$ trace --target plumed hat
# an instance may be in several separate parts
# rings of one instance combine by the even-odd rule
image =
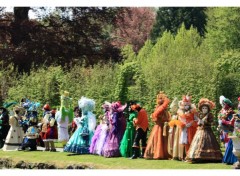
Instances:
[[[118,102],[113,102],[111,105],[112,110],[116,112],[122,112],[127,106],[127,104],[123,105],[122,105],[120,101],[116,101]]]
[[[227,98],[223,96],[220,96],[219,101],[220,99],[220,103],[223,107],[224,104],[226,104],[231,107],[233,106],[233,103],[231,102],[232,101]]]
[[[202,98],[199,100],[198,107],[201,112],[202,105],[203,107],[204,105],[209,107],[210,111],[211,110],[215,107],[215,103],[206,98]]]

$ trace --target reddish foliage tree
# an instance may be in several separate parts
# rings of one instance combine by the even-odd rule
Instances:
[[[139,7],[141,8],[131,7],[129,8],[122,8],[119,12],[116,17],[115,24],[115,29],[113,32],[112,44],[120,48],[126,45],[126,44],[130,44],[133,45],[133,51],[138,52],[140,48],[144,45],[145,41],[150,37],[150,32],[153,26],[155,19],[155,13],[153,8]]]

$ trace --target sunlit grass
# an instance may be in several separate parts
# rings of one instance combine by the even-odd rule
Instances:
[[[64,167],[70,164],[81,164],[90,166],[97,169],[232,169],[232,166],[221,163],[212,163],[194,164],[186,163],[181,161],[165,160],[153,160],[137,159],[133,160],[126,158],[121,157],[115,158],[105,158],[101,156],[91,155],[75,155],[70,153],[62,152],[54,152],[32,151],[21,151],[5,152],[0,149],[0,158],[7,158],[11,159],[15,163],[22,160],[26,162],[34,163],[38,162],[55,164],[58,167]]]

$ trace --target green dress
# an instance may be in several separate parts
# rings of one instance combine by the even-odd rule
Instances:
[[[127,126],[123,137],[121,141],[120,148],[119,147],[120,152],[123,157],[131,157],[133,153],[132,152],[132,146],[134,141],[135,133],[135,127],[133,125],[133,119],[137,117],[137,112],[133,111],[135,112],[130,112],[129,117],[127,122]]]

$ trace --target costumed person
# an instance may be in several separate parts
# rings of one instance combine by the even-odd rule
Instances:
[[[30,151],[34,151],[37,150],[37,140],[39,137],[38,122],[38,114],[37,110],[40,105],[40,103],[36,102],[37,103],[28,101],[28,102],[27,106],[26,103],[24,108],[25,108],[27,112],[27,117],[25,121],[27,122],[25,127],[27,127],[27,128],[26,132],[24,136],[25,136],[23,140],[22,145],[19,149],[20,150],[24,150],[26,149]]]
[[[197,130],[193,139],[186,157],[186,160],[193,163],[200,162],[221,162],[223,156],[221,152],[220,146],[212,130],[211,125],[213,123],[214,119],[213,115],[210,111],[215,107],[215,103],[206,98],[201,98],[198,104],[198,107],[200,111],[198,114],[198,125]]]
[[[4,150],[2,151],[16,151],[21,146],[24,134],[24,132],[22,128],[19,123],[22,118],[23,117],[19,114],[23,114],[25,113],[25,109],[17,106],[13,108],[14,114],[15,112],[14,116],[10,116],[9,121],[10,126],[11,126],[5,141],[5,143],[2,149]]]
[[[100,118],[100,123],[97,127],[95,131],[94,136],[93,135],[91,143],[90,148],[90,152],[91,154],[95,154],[102,155],[103,146],[105,141],[108,134],[109,118],[110,120],[111,110],[111,103],[105,101],[102,107],[104,111],[104,115],[102,115],[98,118]]]
[[[133,154],[130,159],[135,159],[139,157],[140,158],[144,158],[144,154],[146,149],[147,143],[146,144],[147,140],[148,122],[148,116],[146,110],[143,108],[142,108],[140,104],[135,104],[131,106],[131,108],[132,110],[137,112],[137,116],[135,117],[133,117],[133,125],[135,129],[135,134],[133,144],[132,146]],[[140,152],[140,139],[141,141],[141,155]]]
[[[180,136],[180,127],[176,124],[178,124],[178,113],[177,115],[178,107],[178,102],[177,98],[174,98],[173,102],[170,105],[171,120],[169,123],[170,128],[169,129],[168,147],[168,152],[172,157],[173,160],[182,160],[183,156],[183,149],[184,149],[182,145],[181,146],[179,142]]]
[[[64,148],[64,152],[69,152],[81,154],[87,154],[89,153],[89,149],[91,142],[92,137],[93,137],[96,125],[96,118],[94,114],[91,112],[94,110],[95,106],[95,101],[91,99],[85,97],[81,97],[81,98],[78,102],[79,107],[82,111],[82,115],[81,118],[78,118],[74,119],[76,124],[78,125],[77,129],[71,137]]]
[[[198,120],[196,110],[196,106],[190,102],[192,97],[188,95],[185,96],[183,96],[181,101],[179,101],[179,108],[177,112],[179,121],[178,119],[177,124],[179,126],[180,130],[180,137],[179,142],[181,146],[182,151],[181,153],[183,154],[180,159],[181,160],[185,160],[185,158],[187,154],[193,138],[196,132],[198,124],[197,125]]]
[[[42,121],[42,127],[44,130],[44,132],[42,132],[42,139],[44,143],[45,147],[45,149],[44,151],[56,152],[56,150],[54,142],[57,141],[58,138],[57,123],[55,119],[56,109],[52,109],[51,111],[47,111]]]
[[[218,129],[220,132],[220,138],[223,143],[225,147],[225,154],[224,154],[222,162],[228,164],[232,164],[236,162],[237,162],[237,157],[233,154],[232,149],[233,151],[233,146],[232,139],[229,138],[228,135],[229,132],[233,132],[234,128],[234,123],[235,121],[232,115],[236,113],[233,110],[233,103],[227,98],[223,96],[220,96],[219,100],[222,107],[218,115],[218,122],[219,124]]]
[[[47,121],[44,120],[44,117],[48,114],[50,114],[51,110],[50,106],[49,104],[45,104],[42,109],[43,111],[42,120],[40,124],[39,125],[40,133],[38,141],[40,145],[43,141],[44,145],[42,146],[45,147],[45,151],[49,151],[49,143],[45,141],[44,143],[43,139],[47,131]]]
[[[112,114],[109,120],[109,133],[106,139],[106,141],[103,148],[103,156],[108,158],[111,157],[117,157],[121,156],[119,149],[120,143],[122,139],[126,126],[126,120],[124,116],[123,112],[127,105],[128,104],[123,105],[118,101],[119,102],[114,102],[111,104]]]
[[[9,130],[10,128],[9,121],[9,117],[7,109],[4,107],[0,107],[0,148],[2,148],[4,144],[6,138]]]
[[[71,135],[75,132],[77,128],[77,124],[74,122],[77,120],[73,120],[76,118],[81,118],[81,113],[82,113],[78,106],[77,105],[74,109],[74,118],[72,121],[71,128]]]
[[[123,137],[120,143],[120,149],[119,147],[120,152],[123,157],[131,157],[133,154],[133,149],[132,147],[134,142],[135,132],[135,127],[132,120],[137,118],[137,111],[136,111],[132,109],[132,105],[136,104],[135,102],[131,101],[130,101],[128,105],[128,109],[129,113],[127,120],[127,124],[126,129],[124,133]]]
[[[69,97],[69,92],[65,91],[64,90],[63,96],[62,94],[60,98],[61,100],[61,104],[60,109],[56,114],[56,120],[58,124],[58,140],[60,143],[61,141],[64,147],[69,139],[69,137],[68,128],[69,122],[72,122],[73,116],[74,115],[73,110],[71,106],[72,102],[72,98]]]
[[[157,96],[157,105],[154,111],[151,116],[152,120],[155,124],[150,134],[147,144],[146,150],[144,156],[145,159],[166,159],[170,158],[170,155],[169,155],[167,150],[168,146],[168,128],[167,124],[171,118],[170,114],[167,109],[170,101],[163,91],[160,91],[158,95]]]
[[[31,105],[31,101],[30,100],[26,98],[22,98],[20,102],[21,108],[22,106],[25,110],[25,114],[20,115],[22,116],[22,118],[20,122],[21,125],[23,129],[23,130],[25,134],[28,128],[29,120],[30,120],[31,112],[29,109]]]
[[[33,151],[37,150],[37,139],[39,136],[39,132],[37,127],[38,121],[37,116],[33,116],[29,118],[28,124],[28,128],[24,136],[25,136],[22,143],[21,148],[20,146],[19,150],[24,150]]]

